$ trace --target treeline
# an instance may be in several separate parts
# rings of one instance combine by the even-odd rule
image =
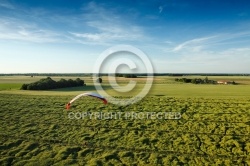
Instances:
[[[132,78],[137,78],[137,75],[133,74],[115,74],[115,77],[119,77]]]
[[[217,81],[212,80],[208,80],[207,76],[205,79],[196,78],[192,79],[184,78],[176,78],[175,81],[180,82],[186,83],[201,84],[217,84]]]
[[[186,83],[201,84],[229,84],[236,85],[237,83],[233,81],[226,81],[220,82],[222,81],[209,80],[207,76],[205,79],[197,78],[192,79],[184,78],[176,78],[175,81],[180,82]]]
[[[78,78],[75,80],[70,79],[68,80],[62,79],[58,81],[55,81],[49,77],[42,79],[36,82],[28,84],[23,84],[21,88],[21,90],[43,90],[56,89],[61,88],[74,87],[81,86],[85,86],[87,85],[83,83],[85,82],[79,78]]]

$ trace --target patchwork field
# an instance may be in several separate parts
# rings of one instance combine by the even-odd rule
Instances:
[[[89,87],[81,88],[73,88],[45,91],[21,91],[11,85],[14,84],[29,83],[31,78],[10,78],[9,82],[0,77],[0,101],[1,105],[0,110],[1,123],[0,134],[0,165],[125,165],[246,165],[250,165],[250,85],[199,85],[174,83],[173,78],[160,77],[156,80],[148,96],[136,104],[125,106],[119,106],[111,104],[104,105],[98,100],[86,97],[76,101],[70,111],[65,110],[65,104],[75,95],[84,91],[95,90],[89,81]],[[107,119],[69,118],[69,114],[78,112],[120,112],[124,113],[133,112],[181,112],[181,119]],[[110,89],[107,85],[107,89],[110,94],[116,94]],[[2,88],[10,84],[12,89]],[[128,96],[117,96],[123,98]]]

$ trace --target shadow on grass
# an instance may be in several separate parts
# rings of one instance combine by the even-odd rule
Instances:
[[[156,95],[153,96],[164,96],[166,95],[158,94]]]
[[[61,92],[77,91],[96,91],[96,89],[94,85],[89,85],[85,86],[77,87],[63,88],[50,90],[50,91]],[[102,88],[105,90],[112,89],[112,87],[106,85],[102,85]]]

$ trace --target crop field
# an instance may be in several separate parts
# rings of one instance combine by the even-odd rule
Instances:
[[[0,132],[0,165],[120,165],[220,165],[250,165],[250,87],[247,83],[250,78],[239,78],[247,84],[241,85],[198,85],[174,83],[173,78],[163,77],[157,77],[149,94],[138,103],[127,106],[120,106],[109,103],[105,105],[96,99],[86,97],[76,101],[70,110],[65,110],[65,104],[77,94],[95,89],[90,81],[86,81],[88,86],[84,88],[71,88],[46,91],[21,91],[12,84],[29,83],[31,78],[10,77],[8,82],[6,78],[0,78],[0,104],[1,127]],[[111,119],[85,118],[82,113],[90,113],[97,112],[107,113],[111,112],[128,113],[167,112],[180,113],[181,118],[173,119],[124,118]],[[5,88],[8,84],[13,85],[11,89]],[[107,91],[111,94],[115,93],[107,87]],[[122,99],[129,96],[117,96]],[[143,82],[143,79],[137,80]]]

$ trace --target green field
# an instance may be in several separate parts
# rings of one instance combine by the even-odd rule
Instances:
[[[1,83],[0,86],[0,91],[3,90],[19,90],[22,84],[20,83]]]
[[[241,84],[234,86],[236,85],[200,85],[179,83],[174,81],[175,77],[162,76],[160,77],[156,77],[153,85],[148,95],[149,96],[157,96],[182,97],[194,97],[217,98],[250,98],[250,77],[246,76],[237,76],[221,77],[215,76],[209,77],[209,79],[218,80],[233,80]],[[0,93],[11,94],[43,95],[76,95],[81,92],[88,91],[96,91],[92,81],[91,77],[79,77],[84,80],[87,85],[86,87],[79,87],[59,89],[46,91],[22,91],[18,90],[23,83],[29,83],[37,81],[42,78],[47,78],[39,76],[31,78],[27,76],[11,76],[7,77],[0,77]],[[145,82],[145,78],[138,78],[134,80],[138,83],[134,91],[127,93],[123,93],[122,96],[127,96],[136,95],[143,87]],[[106,76],[103,79],[103,86],[107,93],[111,95],[117,96],[122,95],[111,88],[108,82]],[[121,85],[126,85],[130,79],[118,78],[117,82]],[[63,78],[68,79],[75,79],[78,77],[63,77]],[[51,77],[55,80],[60,80],[62,77]],[[190,76],[186,78],[195,78],[198,76]]]
[[[88,86],[82,87],[61,89],[45,91],[24,91],[18,90],[22,83],[30,83],[38,80],[43,77],[32,78],[23,76],[0,77],[0,101],[1,105],[0,112],[1,121],[0,138],[0,165],[121,165],[222,165],[250,165],[250,77],[216,77],[212,79],[233,80],[242,84],[238,85],[200,85],[176,83],[173,77],[156,77],[151,90],[147,96],[137,103],[129,106],[118,106],[110,103],[106,105],[95,99],[86,97],[76,101],[70,111],[65,110],[65,104],[74,96],[85,91],[95,91],[90,77],[82,77]],[[81,112],[120,112],[124,113],[137,112],[181,112],[181,119],[108,119],[104,120],[96,119],[72,119],[68,117],[70,112],[76,113]],[[139,84],[133,92],[120,96],[109,87],[105,77],[103,85],[109,94],[122,98],[135,95],[143,86],[145,79],[141,78],[135,79]],[[120,78],[119,85],[125,85],[128,80]],[[51,78],[59,80],[60,76]]]

